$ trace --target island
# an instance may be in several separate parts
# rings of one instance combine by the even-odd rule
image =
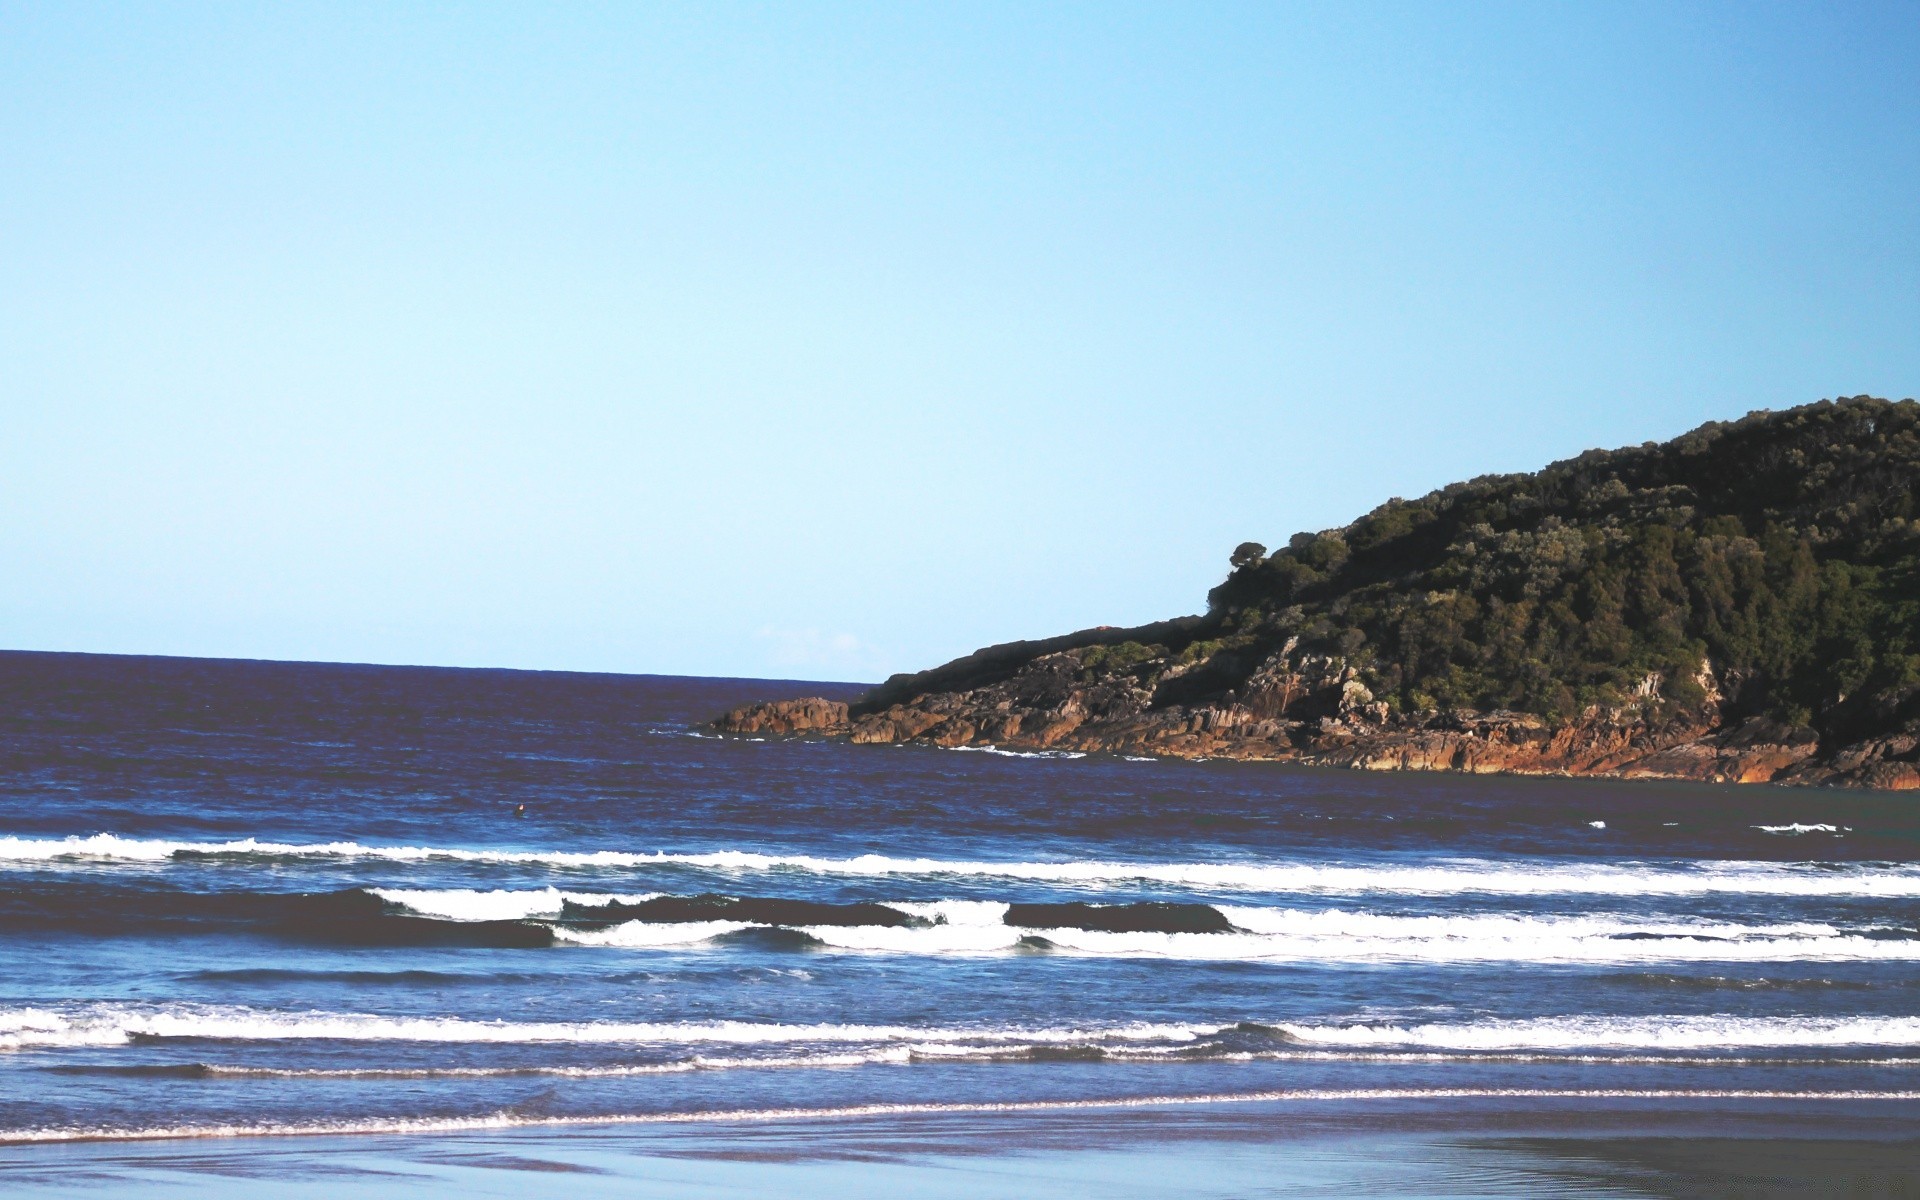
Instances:
[[[918,674],[896,675],[848,704],[818,697],[775,698],[734,708],[713,723],[724,734],[839,737],[854,742],[1278,761],[1372,769],[1631,777],[1920,789],[1920,403],[1856,396],[1708,424],[1667,442],[1584,454],[1531,473],[1479,477],[1412,500],[1392,499],[1343,528],[1294,534],[1282,550],[1241,543],[1203,615],[996,645]]]

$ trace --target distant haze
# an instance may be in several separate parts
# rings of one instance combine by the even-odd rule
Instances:
[[[992,642],[1196,612],[1236,544],[1342,523],[1383,499],[1827,396],[1920,393],[1920,19],[1901,4],[632,6],[5,5],[0,32],[0,647],[864,680],[932,664]]]

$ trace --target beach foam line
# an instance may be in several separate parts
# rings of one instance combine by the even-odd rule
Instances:
[[[143,1038],[188,1038],[247,1041],[322,1040],[500,1044],[691,1044],[892,1043],[913,1041],[1046,1044],[1116,1040],[1190,1041],[1215,1030],[1214,1026],[1139,1023],[1099,1027],[1019,1028],[932,1028],[916,1026],[840,1024],[796,1025],[739,1021],[687,1022],[525,1022],[479,1021],[456,1017],[402,1017],[317,1011],[280,1012],[237,1006],[120,1003],[0,1009],[0,1050],[126,1045]]]
[[[1375,1088],[1371,1089],[1306,1089],[1058,1100],[925,1103],[883,1103],[829,1107],[534,1116],[508,1112],[453,1118],[393,1118],[309,1123],[198,1125],[130,1129],[57,1127],[0,1131],[0,1144],[115,1142],[286,1136],[293,1137],[436,1133],[589,1126],[605,1127],[680,1124],[745,1124],[894,1117],[1082,1111],[1261,1103],[1338,1103],[1375,1101],[1506,1100],[1548,1100],[1872,1102],[1920,1102],[1920,1091],[1716,1089]]]
[[[105,834],[59,838],[0,837],[0,862],[160,862],[233,858],[377,860],[391,862],[461,862],[580,869],[685,868],[732,874],[786,871],[836,876],[1012,879],[1084,887],[1153,884],[1230,892],[1447,895],[1458,894],[1581,894],[1635,896],[1726,894],[1920,898],[1920,865],[1800,863],[1724,860],[1622,865],[1532,861],[1457,860],[1416,864],[1363,866],[1305,862],[983,861],[864,855],[846,858],[731,850],[700,853],[488,849],[368,845],[351,841],[297,844],[246,838],[211,843],[134,838]]]
[[[612,1078],[683,1074],[706,1071],[839,1069],[874,1066],[914,1066],[953,1063],[1019,1065],[1060,1061],[1034,1051],[1080,1052],[1086,1046],[1032,1047],[998,1051],[952,1046],[902,1045],[861,1052],[769,1057],[701,1057],[652,1063],[589,1065],[520,1065],[489,1067],[389,1067],[287,1068],[224,1064],[61,1065],[45,1068],[55,1074],[296,1079],[490,1079],[535,1077]],[[1147,1049],[1108,1046],[1086,1060],[1181,1066],[1197,1063],[1234,1062],[1525,1065],[1732,1067],[1762,1066],[1907,1068],[1920,1066],[1920,1057],[1819,1058],[1788,1056],[1737,1056],[1544,1053],[1290,1050],[1248,1051],[1186,1047]]]
[[[941,1027],[846,1024],[795,1025],[739,1021],[683,1022],[506,1022],[447,1017],[403,1017],[318,1011],[289,1012],[211,1005],[103,1003],[0,1009],[0,1050],[129,1045],[146,1038],[252,1041],[307,1040],[483,1044],[784,1045],[909,1046],[924,1054],[947,1046],[970,1052],[1006,1047],[1195,1045],[1210,1039],[1268,1039],[1296,1048],[1411,1049],[1445,1051],[1686,1050],[1920,1046],[1920,1016],[1740,1017],[1719,1015],[1563,1016],[1434,1023],[1344,1022],[1136,1023],[1081,1027]]]

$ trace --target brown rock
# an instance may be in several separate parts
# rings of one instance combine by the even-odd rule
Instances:
[[[756,734],[790,735],[800,733],[843,733],[847,731],[848,707],[846,703],[818,697],[806,697],[790,700],[750,703],[732,709],[714,722],[714,727],[723,732],[747,735]]]
[[[863,744],[884,744],[910,740],[948,720],[947,716],[918,707],[897,705],[881,713],[866,715],[853,720],[850,731],[850,741]]]
[[[1920,790],[1920,766],[1912,762],[1882,762],[1868,768],[1860,777],[1860,782],[1869,787],[1891,790]]]
[[[963,719],[950,719],[929,731],[923,736],[932,744],[948,748],[972,744],[977,736],[976,727],[970,722]]]

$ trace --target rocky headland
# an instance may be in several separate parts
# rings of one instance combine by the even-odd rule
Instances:
[[[917,674],[896,676],[849,704],[810,696],[737,707],[714,723],[724,733],[898,743],[1281,761],[1382,770],[1434,770],[1920,788],[1920,404],[1858,397],[1707,425],[1670,442],[1588,453],[1530,474],[1484,477],[1411,501],[1394,499],[1344,528],[1295,535],[1282,551],[1243,543],[1204,615],[996,646]]]

